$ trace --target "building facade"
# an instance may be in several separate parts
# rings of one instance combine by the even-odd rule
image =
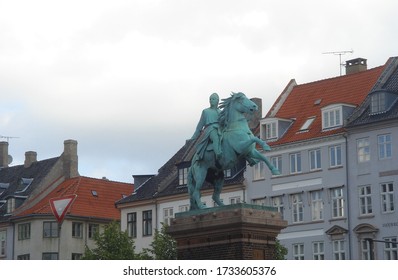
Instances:
[[[260,122],[259,136],[271,145],[272,151],[265,153],[281,171],[281,175],[273,176],[260,165],[248,169],[245,175],[248,183],[247,190],[249,201],[253,203],[277,207],[288,222],[288,227],[277,237],[288,250],[287,259],[311,259],[320,260],[325,259],[340,260],[357,258],[354,247],[353,235],[357,234],[359,229],[353,230],[353,201],[358,199],[357,193],[353,194],[350,177],[351,171],[348,163],[351,159],[352,148],[349,143],[345,126],[348,118],[362,104],[374,87],[386,78],[388,70],[395,59],[389,59],[385,65],[371,69],[366,69],[366,60],[360,58],[346,65],[355,67],[357,69],[347,69],[347,75],[300,85],[293,80],[288,84],[268,113]],[[361,65],[360,69],[355,65]]]
[[[383,78],[374,87],[365,100],[350,118],[346,127],[348,138],[348,183],[350,187],[350,193],[348,199],[350,218],[352,259],[398,260],[398,218],[397,214],[398,200],[398,148],[397,144],[398,130],[398,58],[391,58],[383,74]]]
[[[33,151],[27,151],[25,154],[25,160],[23,165],[9,166],[8,159],[8,142],[0,142],[0,246],[0,259],[14,259],[15,226],[12,221],[13,216],[35,205],[44,197],[65,180],[73,177],[78,176],[77,142],[74,140],[65,140],[63,153],[60,156],[43,160],[37,160],[37,153]]]

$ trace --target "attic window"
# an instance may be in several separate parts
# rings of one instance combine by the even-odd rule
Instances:
[[[94,197],[98,197],[98,194],[96,190],[91,190],[91,192]]]
[[[342,126],[343,121],[342,118],[342,106],[338,105],[340,106],[334,106],[322,109],[322,113],[323,121],[322,119],[323,129],[325,129],[336,128]]]
[[[0,196],[7,188],[8,190],[9,184],[10,183],[0,183]]]
[[[371,93],[370,114],[378,114],[383,113],[389,111],[396,102],[397,102],[398,98],[397,94],[395,93],[383,90],[379,90],[372,93]]]
[[[31,184],[33,180],[33,178],[21,178],[18,183],[18,187],[15,192],[16,193],[20,193],[24,192],[28,189]]]
[[[316,101],[315,99],[314,105],[319,105],[321,103],[322,99],[317,99]]]
[[[307,119],[302,126],[299,131],[301,132],[304,131],[308,130],[310,126],[313,122],[315,119],[315,117],[311,117]]]
[[[183,167],[185,168],[179,168],[178,171],[179,182],[179,186],[183,186],[187,185],[188,181],[188,174],[189,168],[187,167]]]
[[[265,126],[266,130],[265,132],[265,136],[266,140],[271,139],[277,138],[277,123],[275,122],[270,122],[272,123],[267,123]]]

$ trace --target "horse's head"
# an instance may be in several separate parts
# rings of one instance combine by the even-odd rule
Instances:
[[[223,99],[221,104],[219,108],[223,110],[222,111],[220,117],[220,124],[225,127],[229,123],[237,120],[241,120],[243,114],[252,113],[258,110],[258,106],[254,102],[247,98],[245,94],[241,92],[235,93],[232,92],[231,96],[229,98]]]
[[[258,110],[258,106],[252,100],[248,99],[244,93],[240,92],[236,93],[232,93],[231,96],[232,100],[232,104],[231,104],[234,108],[236,110],[240,112],[241,113],[252,113]]]

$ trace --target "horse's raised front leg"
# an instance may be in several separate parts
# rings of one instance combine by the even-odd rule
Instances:
[[[248,155],[248,156],[254,159],[260,160],[266,163],[267,166],[270,170],[273,175],[280,175],[280,173],[278,169],[269,161],[267,157],[266,157],[261,153],[255,149],[252,149]]]

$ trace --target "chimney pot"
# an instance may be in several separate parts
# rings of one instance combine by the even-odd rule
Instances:
[[[356,73],[367,70],[367,59],[361,58],[358,58],[354,59],[346,61],[346,75]]]
[[[1,141],[0,144],[0,168],[4,167],[8,167],[8,161],[9,163],[8,154],[8,149],[9,143],[5,141]]]
[[[73,178],[79,176],[78,169],[77,143],[78,144],[76,140],[65,140],[64,143],[64,151],[62,155],[63,163],[64,175],[66,179]]]
[[[24,167],[27,168],[31,166],[32,164],[33,163],[37,161],[37,153],[33,151],[27,151],[26,153],[25,151],[25,156]]]

